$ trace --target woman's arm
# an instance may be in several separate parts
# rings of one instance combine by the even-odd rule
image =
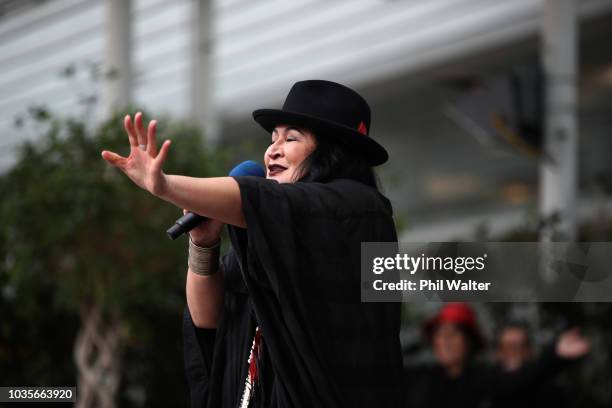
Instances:
[[[205,328],[209,329],[217,327],[223,302],[223,271],[222,264],[219,262],[219,268],[210,275],[199,275],[195,273],[188,267],[186,282],[186,295],[189,312],[194,325],[199,328]],[[196,245],[202,247],[213,247],[219,243],[220,235],[224,225],[222,222],[212,219],[206,219],[189,232],[190,240]]]
[[[175,175],[165,175],[166,181],[166,188],[156,196],[164,200],[172,203],[178,207],[185,208],[203,216],[218,220],[224,223],[244,228],[246,224],[242,209],[242,203],[238,184],[232,177],[198,178]]]
[[[117,167],[127,175],[136,185],[165,200],[177,206],[197,213],[235,226],[244,227],[245,223],[241,202],[240,191],[238,185],[234,179],[229,177],[213,178],[196,178],[163,174],[162,167],[170,147],[170,140],[165,140],[158,152],[156,140],[156,121],[151,121],[145,134],[141,113],[137,113],[133,124],[129,115],[124,118],[124,126],[128,135],[130,146],[130,153],[128,157],[123,157],[113,152],[103,151],[102,156],[107,162]]]
[[[123,157],[113,152],[103,151],[102,156],[107,162],[120,169],[137,185],[155,195],[182,208],[209,218],[189,233],[195,245],[206,246],[217,241],[224,222],[244,228],[245,222],[242,211],[240,191],[237,183],[233,178],[227,177],[206,179],[163,174],[162,166],[167,156],[171,141],[165,141],[158,152],[156,138],[156,121],[151,121],[145,134],[141,112],[135,115],[134,124],[128,114],[124,119],[124,126],[128,136],[130,147],[129,157]],[[188,269],[186,287],[187,301],[193,322],[198,327],[215,328],[217,324],[223,298],[223,276],[222,271],[206,276],[197,275]]]
[[[195,274],[189,268],[187,273],[186,292],[187,302],[190,313],[195,326],[199,328],[217,328],[218,322],[223,300],[223,271],[221,265],[220,270],[211,275],[205,276]]]

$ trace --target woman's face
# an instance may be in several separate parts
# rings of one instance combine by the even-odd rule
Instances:
[[[462,365],[467,356],[469,347],[467,339],[462,330],[454,324],[450,323],[442,323],[434,331],[432,340],[433,350],[437,360],[442,366],[447,367],[459,365]]]
[[[264,161],[266,168],[266,178],[275,180],[281,183],[290,183],[294,181],[300,164],[313,152],[316,146],[316,140],[314,134],[302,127],[281,124],[276,126],[271,136],[271,144],[267,149],[264,156]]]

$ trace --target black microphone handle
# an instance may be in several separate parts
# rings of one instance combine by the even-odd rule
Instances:
[[[177,220],[175,224],[166,231],[167,234],[170,239],[174,240],[183,234],[188,232],[195,227],[201,223],[206,217],[201,216],[192,212],[188,212]]]

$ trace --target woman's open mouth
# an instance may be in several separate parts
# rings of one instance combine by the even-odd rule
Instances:
[[[268,176],[274,176],[279,174],[286,170],[287,168],[283,166],[277,164],[273,164],[273,165],[268,166]]]

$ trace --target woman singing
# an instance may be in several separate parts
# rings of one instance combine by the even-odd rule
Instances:
[[[177,206],[209,218],[190,233],[189,254],[186,290],[188,307],[184,319],[185,362],[193,407],[400,407],[402,364],[399,340],[400,303],[361,303],[360,242],[397,240],[390,202],[379,192],[372,167],[383,163],[389,158],[385,149],[369,137],[370,109],[365,100],[353,90],[331,81],[312,80],[295,83],[281,108],[255,110],[253,117],[270,135],[270,144],[263,155],[267,178],[245,177],[195,178],[166,174],[161,170],[171,144],[167,140],[157,152],[154,120],[145,132],[141,114],[124,119],[132,150],[127,158],[105,150],[103,158],[120,169],[140,187]],[[219,262],[219,235],[223,225],[227,223],[232,246],[228,254]]]

